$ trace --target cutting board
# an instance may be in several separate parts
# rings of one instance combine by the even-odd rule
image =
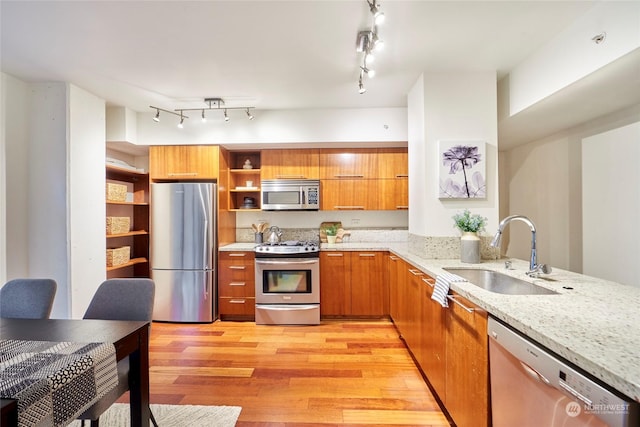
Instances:
[[[325,228],[334,224],[338,226],[338,236],[341,236],[336,239],[336,243],[340,242],[342,241],[341,237],[342,233],[340,233],[340,230],[342,230],[342,225],[340,221],[331,221],[327,222],[322,222],[320,225],[320,242],[323,243],[327,243],[327,238],[325,230]]]

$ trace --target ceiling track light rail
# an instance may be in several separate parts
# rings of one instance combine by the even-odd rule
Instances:
[[[385,14],[380,10],[380,6],[377,0],[366,0],[372,15],[372,23],[370,29],[358,32],[356,42],[356,52],[362,53],[362,62],[360,66],[360,70],[358,82],[358,92],[363,95],[366,91],[363,80],[364,75],[370,78],[374,78],[375,72],[370,66],[374,61],[374,53],[383,49],[383,41],[378,38],[378,25],[384,23]]]
[[[225,102],[222,98],[205,98],[204,101],[207,106],[198,108],[192,108],[176,109],[172,111],[153,106],[148,106],[156,111],[153,121],[160,122],[160,112],[168,113],[180,117],[178,127],[183,129],[184,119],[190,118],[183,112],[192,111],[200,111],[201,113],[202,123],[206,122],[206,118],[205,111],[210,110],[219,110],[223,112],[225,122],[231,121],[227,111],[230,110],[244,110],[247,116],[248,120],[253,120],[254,117],[249,110],[256,108],[252,106],[248,107],[230,107],[224,106]]]

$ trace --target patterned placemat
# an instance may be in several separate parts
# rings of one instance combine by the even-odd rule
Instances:
[[[113,344],[99,343],[48,342],[41,341],[0,340],[0,397],[18,399],[18,425],[37,426],[65,426],[117,385],[118,380],[115,353]]]

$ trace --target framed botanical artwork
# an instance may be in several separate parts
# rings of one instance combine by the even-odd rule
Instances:
[[[439,199],[453,199],[486,198],[486,143],[470,141],[439,141],[438,146],[439,165],[438,169],[439,177]]]

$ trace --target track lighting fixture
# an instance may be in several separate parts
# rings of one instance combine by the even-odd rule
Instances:
[[[375,71],[368,66],[374,62],[374,58],[373,51],[377,52],[381,51],[384,45],[382,40],[378,38],[378,25],[382,23],[384,19],[384,13],[380,10],[380,6],[377,0],[365,0],[369,6],[373,19],[370,30],[359,31],[357,35],[356,46],[356,52],[363,53],[362,60],[362,64],[360,67],[360,74],[358,82],[359,93],[362,94],[366,92],[363,82],[363,77],[365,73],[370,78],[374,78]]]
[[[201,111],[202,122],[205,123],[207,120],[205,113],[206,110],[223,110],[224,122],[228,122],[230,118],[228,114],[228,110],[245,110],[247,116],[249,120],[253,120],[254,118],[250,111],[253,107],[227,107],[222,105],[226,104],[222,98],[205,98],[204,101],[208,106],[203,108],[176,109],[172,111],[153,106],[149,108],[155,109],[156,113],[153,119],[154,121],[159,122],[160,111],[175,115],[180,117],[180,121],[178,125],[179,128],[183,128],[184,120],[189,117],[183,114],[186,111]]]
[[[185,115],[184,115],[182,111],[178,110],[175,111],[180,111],[179,113],[174,111],[172,111],[157,107],[153,106],[148,106],[151,108],[156,110],[156,113],[153,119],[156,123],[160,121],[160,111],[180,117],[180,121],[178,125],[179,129],[183,127],[184,119],[188,119],[189,117]]]
[[[373,16],[374,24],[377,25],[381,24],[385,21],[385,17],[384,13],[379,10],[379,5],[377,2],[377,0],[373,0],[373,3],[368,0],[367,1],[367,2],[370,8],[370,10]]]

